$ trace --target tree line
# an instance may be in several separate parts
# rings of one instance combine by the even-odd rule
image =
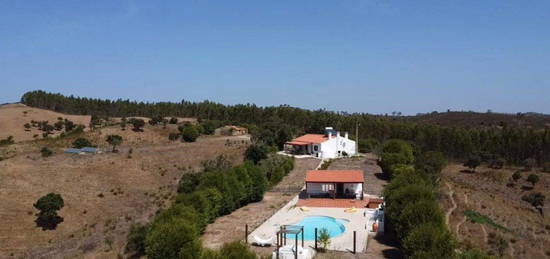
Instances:
[[[137,255],[145,255],[149,258],[167,258],[256,258],[255,254],[244,245],[238,242],[228,243],[218,252],[201,247],[200,236],[208,224],[212,223],[217,217],[228,214],[237,209],[251,202],[261,201],[266,190],[278,182],[294,168],[294,158],[270,154],[266,158],[256,162],[249,160],[241,165],[232,167],[230,163],[224,156],[220,156],[213,160],[208,160],[202,163],[203,171],[184,174],[180,180],[175,203],[167,209],[160,211],[152,222],[146,225],[134,225],[129,233],[127,249]]]
[[[225,105],[208,101],[198,102],[182,101],[177,103],[173,102],[162,102],[150,103],[125,100],[108,100],[68,96],[40,91],[32,91],[24,94],[21,99],[22,104],[72,114],[125,117],[135,116],[158,117],[195,117],[201,120],[221,121],[225,124],[240,124],[248,127],[253,134],[263,139],[266,144],[280,147],[295,135],[306,133],[322,133],[325,126],[332,126],[342,131],[355,132],[356,125],[359,125],[359,137],[362,150],[372,150],[375,144],[390,139],[402,139],[412,142],[416,150],[425,151],[439,151],[451,158],[463,159],[474,153],[481,153],[500,158],[511,164],[519,164],[528,159],[534,159],[540,165],[550,161],[550,128],[538,129],[510,126],[487,128],[448,127],[430,124],[392,120],[391,118],[364,113],[351,113],[320,110],[315,111],[292,107],[286,105],[267,107],[262,107],[251,104]]]

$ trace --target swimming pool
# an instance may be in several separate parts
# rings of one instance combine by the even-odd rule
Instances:
[[[332,217],[324,216],[306,216],[299,222],[293,225],[304,226],[304,240],[315,240],[315,228],[319,229],[318,230],[318,236],[321,228],[326,228],[329,233],[331,238],[337,237],[343,234],[347,228],[343,225],[344,221]],[[287,236],[287,238],[295,239],[294,235]],[[298,239],[301,239],[301,235],[298,235]]]

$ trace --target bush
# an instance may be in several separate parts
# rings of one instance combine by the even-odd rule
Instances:
[[[446,228],[439,225],[428,224],[417,225],[407,236],[403,242],[403,247],[408,258],[417,258],[421,259],[428,258],[455,258],[455,253],[456,243],[452,235]]]
[[[171,217],[163,221],[154,223],[146,237],[145,244],[145,250],[147,258],[156,259],[172,259],[187,258],[191,259],[198,258],[201,252],[201,244],[199,239],[198,232],[193,221],[190,221],[184,218]]]
[[[249,247],[237,241],[229,243],[225,243],[222,247],[219,252],[219,258],[228,259],[256,259],[257,257],[255,253],[249,249]]]
[[[389,140],[384,143],[382,147],[382,151],[380,165],[382,168],[383,172],[387,174],[391,177],[393,176],[393,169],[394,165],[401,164],[409,165],[414,163],[414,158],[412,146],[408,143],[404,141],[395,139],[393,140]]]
[[[542,172],[550,173],[550,162],[546,162],[548,163],[544,163],[542,167]]]
[[[138,132],[140,132],[144,130],[142,129],[145,125],[145,121],[141,119],[131,118],[130,120],[129,118],[129,123],[133,125],[133,131]]]
[[[0,146],[9,145],[14,144],[14,141],[13,136],[9,136],[5,139],[0,140]]]
[[[250,146],[249,146],[245,152],[245,159],[251,161],[255,164],[259,163],[258,162],[267,158],[270,151],[269,149],[270,148],[265,145],[261,144],[254,144]]]
[[[128,234],[127,239],[128,241],[126,247],[126,251],[134,253],[134,256],[139,257],[145,254],[145,240],[150,227],[149,225],[144,225],[137,223],[132,225]]]
[[[433,151],[429,151],[419,155],[418,159],[415,159],[415,169],[427,175],[434,183],[439,181],[441,172],[448,162],[443,153]]]
[[[177,124],[178,122],[178,118],[174,117],[171,117],[169,121],[169,124]]]
[[[464,162],[464,166],[470,168],[474,173],[475,171],[475,170],[481,163],[481,158],[477,155],[470,155],[467,159],[465,163]]]
[[[370,139],[360,139],[358,145],[360,154],[361,153],[368,153],[374,151],[379,144],[380,144],[379,141],[373,138],[368,138]]]
[[[540,207],[544,206],[544,204],[545,196],[539,192],[535,192],[537,193],[532,193],[528,195],[524,195],[521,199],[529,203],[534,207]]]
[[[519,171],[517,171],[512,174],[512,178],[516,183],[520,178],[521,180],[521,172]]]
[[[85,147],[91,147],[92,145],[92,144],[88,139],[84,138],[77,138],[72,144],[74,148],[78,148],[79,149]]]
[[[43,147],[40,152],[41,152],[42,157],[48,157],[52,155],[53,153],[54,152],[47,147]]]
[[[319,243],[322,245],[323,251],[326,251],[328,246],[331,242],[330,238],[331,238],[330,234],[326,228],[321,228],[319,234]]]
[[[534,174],[530,174],[527,178],[526,180],[531,183],[533,187],[534,187],[536,183],[538,183],[540,179],[538,175]]]
[[[182,140],[184,140],[186,142],[195,142],[198,137],[199,137],[199,133],[196,128],[197,127],[191,126],[187,126],[186,128],[185,126],[182,132]]]
[[[55,193],[50,193],[40,198],[33,206],[40,211],[37,215],[36,224],[44,230],[52,230],[56,228],[59,223],[63,222],[63,218],[57,215],[57,211],[64,207],[64,201],[60,195]]]
[[[501,158],[497,158],[489,161],[489,167],[493,169],[502,169],[504,166],[506,161],[505,160]]]
[[[204,121],[199,125],[201,125],[203,129],[203,133],[207,135],[211,135],[214,134],[216,129],[220,127],[222,124],[220,121],[208,120]]]

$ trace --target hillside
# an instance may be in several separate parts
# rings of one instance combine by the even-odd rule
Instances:
[[[167,135],[177,131],[177,125],[153,126],[147,124],[142,132],[135,132],[129,129],[123,130],[117,125],[104,127],[60,138],[50,138],[19,142],[11,145],[0,147],[0,195],[0,217],[4,223],[0,228],[0,257],[53,258],[81,257],[96,258],[116,258],[118,254],[124,254],[124,246],[130,225],[136,222],[147,222],[154,216],[156,211],[172,201],[178,180],[183,174],[200,167],[202,161],[224,154],[233,164],[242,161],[244,151],[250,141],[248,136],[221,137],[213,136],[200,136],[196,142],[190,143],[169,140]],[[69,116],[49,111],[17,105],[2,107],[2,119],[10,122],[1,126],[12,136],[26,136],[22,123],[32,118],[57,120],[57,116],[85,123],[89,116]],[[59,213],[65,220],[54,231],[43,231],[34,223],[36,211],[33,206],[37,199],[50,192],[61,193],[66,205]],[[62,152],[78,137],[85,137],[102,150],[102,154],[76,155]],[[124,140],[117,153],[110,152],[111,148],[105,139],[108,134],[119,134]],[[42,158],[40,150],[44,146],[53,150],[53,156]]]
[[[496,256],[502,254],[504,258],[548,258],[550,254],[550,219],[547,215],[550,211],[547,206],[543,210],[543,216],[530,204],[521,198],[531,193],[539,192],[549,198],[550,192],[550,174],[538,171],[522,172],[521,177],[517,182],[513,181],[511,175],[521,169],[512,167],[501,169],[493,169],[483,166],[478,168],[475,173],[466,172],[464,166],[457,164],[450,164],[443,171],[443,193],[441,202],[449,213],[448,223],[451,230],[465,247],[476,247]],[[526,179],[531,174],[539,175],[540,181],[533,187]],[[467,216],[471,211],[480,215],[476,217]]]
[[[90,122],[91,115],[69,115],[48,110],[30,107],[23,104],[8,104],[0,106],[0,139],[6,138],[9,136],[13,136],[15,142],[30,140],[34,139],[35,134],[38,138],[42,138],[42,132],[35,127],[30,128],[27,132],[23,126],[32,121],[47,121],[51,124],[55,123],[60,118],[71,120],[76,124],[81,124],[87,126]],[[59,135],[59,132],[54,132],[54,136]]]

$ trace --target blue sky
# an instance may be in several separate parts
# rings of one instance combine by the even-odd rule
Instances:
[[[60,1],[0,0],[0,103],[18,101],[23,92],[36,89],[90,97],[131,99],[149,101],[210,100],[228,104],[251,103],[262,105],[286,104],[312,109],[322,108],[354,112],[387,113],[398,111],[408,114],[438,110],[465,110],[513,112],[530,111],[550,113],[550,1],[446,1],[340,0],[214,1],[210,0],[178,1],[134,1],[128,0]]]

